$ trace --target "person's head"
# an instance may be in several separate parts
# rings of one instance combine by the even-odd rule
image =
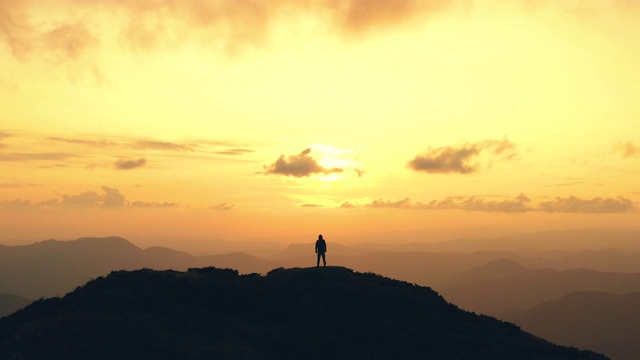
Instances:
[[[320,234],[318,237],[319,240],[322,240],[323,238],[324,237]]]

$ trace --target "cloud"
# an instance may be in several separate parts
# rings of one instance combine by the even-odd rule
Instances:
[[[291,155],[286,158],[282,154],[277,161],[268,166],[263,166],[264,170],[264,174],[272,174],[297,177],[307,177],[316,174],[324,174],[339,173],[344,170],[336,167],[332,168],[326,168],[321,166],[313,157],[309,156],[311,149],[307,147],[304,151],[297,155]]]
[[[345,201],[338,207],[340,208],[351,209],[360,207],[360,205],[353,203],[350,201]]]
[[[225,203],[221,203],[219,204],[210,206],[209,209],[210,210],[229,211],[233,209],[233,205],[231,204]]]
[[[512,199],[495,201],[497,200],[488,200],[473,196],[463,201],[459,204],[459,208],[463,210],[472,211],[494,212],[515,213],[527,212],[533,210],[526,204],[530,202],[530,199],[523,194],[519,194],[518,196]]]
[[[392,201],[381,199],[375,200],[368,204],[364,207],[379,208],[419,209],[443,210],[452,209],[456,209],[468,211],[514,213],[524,212],[534,210],[526,204],[531,200],[523,194],[520,194],[513,199],[497,200],[489,200],[485,198],[477,196],[450,196],[440,200],[434,200],[427,203],[413,201],[407,198],[397,201]]]
[[[108,51],[121,46],[133,52],[146,52],[190,46],[221,50],[229,54],[235,54],[252,47],[259,47],[269,44],[271,34],[281,30],[284,23],[291,32],[298,30],[297,26],[314,25],[303,28],[334,35],[341,38],[361,38],[409,25],[421,24],[431,16],[450,9],[467,9],[502,3],[473,0],[460,1],[450,0],[217,0],[182,1],[170,0],[59,0],[54,2],[33,0],[0,0],[0,42],[4,42],[15,57],[21,59],[27,56],[43,57],[42,52],[47,52],[73,61],[92,53],[93,48]],[[593,13],[615,9],[626,11],[638,11],[631,0],[583,1],[579,7],[575,2],[527,0],[513,0],[527,10],[544,6],[564,15],[584,12]],[[54,5],[56,10],[48,23],[45,16]],[[62,15],[58,8],[74,9]]]
[[[98,207],[103,201],[105,197],[93,191],[86,191],[77,195],[63,195],[62,200],[61,207],[79,207],[83,208]]]
[[[467,211],[486,212],[521,213],[539,211],[553,213],[621,213],[635,210],[635,206],[631,200],[621,197],[615,198],[605,198],[581,199],[573,196],[566,198],[557,198],[552,201],[542,202],[536,206],[531,204],[531,200],[522,193],[512,199],[492,200],[478,196],[449,196],[441,200],[434,200],[426,203],[405,198],[400,200],[388,200],[382,198],[367,202],[345,201],[338,207],[347,209],[358,208],[381,208],[404,209],[443,210],[449,210],[454,209]]]
[[[32,208],[55,209],[109,209],[132,208],[143,208],[147,209],[154,208],[175,208],[180,207],[180,203],[165,202],[129,201],[118,189],[106,186],[100,186],[101,192],[93,191],[85,191],[78,194],[63,194],[58,198],[54,198],[39,202],[32,203],[31,201],[19,199],[8,201],[0,201],[0,208],[11,210],[18,210]],[[225,210],[231,209],[232,206],[227,204],[220,204],[220,209]]]
[[[86,24],[78,22],[76,23],[67,23],[57,26],[41,35],[41,43],[43,47],[63,57],[73,59],[77,58],[89,48],[95,45],[99,42],[93,34],[89,30]]]
[[[95,147],[108,147],[117,145],[118,144],[110,140],[100,139],[96,140],[78,139],[69,138],[53,137],[46,138],[53,141],[62,142],[71,144],[75,144],[88,146]]]
[[[468,211],[489,212],[519,213],[534,210],[526,204],[531,200],[523,194],[519,194],[518,196],[512,199],[498,200],[488,200],[484,198],[475,196],[450,196],[440,200],[434,200],[427,203],[418,201],[414,201],[409,198],[394,201],[381,198],[368,202],[360,204],[349,201],[343,202],[339,208],[378,208],[411,209],[442,210],[456,209]]]
[[[27,209],[31,207],[31,204],[29,200],[15,199],[17,200],[4,201],[0,202],[0,207],[5,209],[8,210],[20,210]]]
[[[146,163],[146,159],[142,158],[135,160],[120,159],[118,160],[114,163],[114,168],[118,170],[129,170],[141,167],[145,165]]]
[[[128,204],[124,195],[122,195],[118,189],[105,186],[101,186],[102,194],[95,191],[87,191],[74,195],[63,194],[61,201],[57,199],[52,199],[38,203],[36,207],[53,208],[97,208],[110,209],[124,207]]]
[[[18,2],[7,0],[0,0],[0,39],[6,43],[13,55],[17,57],[24,53],[31,48],[29,38],[34,30],[31,25],[27,21],[27,17],[23,10],[24,5],[22,2]]]
[[[169,202],[161,202],[163,203],[157,202],[135,201],[134,201],[129,204],[131,207],[138,208],[174,208],[179,207],[179,203]]]
[[[36,187],[41,186],[43,185],[33,183],[29,183],[20,181],[13,181],[15,182],[10,182],[0,183],[0,188],[13,188],[32,187]]]
[[[143,141],[137,141],[132,144],[132,147],[138,149],[162,150],[175,151],[194,151],[193,147],[189,145],[169,142],[150,140]]]
[[[13,134],[7,133],[9,132],[0,131],[0,140],[11,137],[12,135]]]
[[[104,197],[102,201],[102,206],[106,208],[115,208],[125,206],[126,200],[124,196],[117,189],[104,186],[100,187],[105,193]]]
[[[113,147],[118,146],[124,148],[126,147],[135,149],[150,150],[175,151],[194,151],[193,145],[178,143],[155,140],[143,140],[118,142],[118,141],[103,139],[83,139],[75,138],[53,137],[49,137],[48,140],[49,140],[93,147]]]
[[[467,164],[470,158],[478,154],[478,149],[472,146],[463,146],[456,149],[448,146],[435,149],[430,149],[424,154],[418,155],[408,164],[409,168],[418,171],[423,171],[429,173],[457,173],[466,174],[476,171],[476,165]]]
[[[418,155],[406,165],[412,170],[429,173],[450,173],[469,174],[477,171],[481,164],[473,161],[482,153],[488,153],[491,158],[511,160],[517,155],[514,153],[515,145],[507,139],[501,140],[487,140],[476,143],[466,143],[455,147],[447,146],[436,148],[429,147],[425,153]]]
[[[541,211],[549,212],[570,213],[622,213],[631,211],[635,209],[635,207],[632,201],[623,197],[613,198],[605,198],[597,197],[590,199],[581,199],[574,196],[566,197],[565,198],[557,197],[553,200],[540,203],[539,207]]]
[[[323,208],[327,207],[325,205],[310,203],[303,203],[298,205],[299,207],[310,208]]]
[[[363,34],[385,27],[392,27],[433,12],[452,1],[448,0],[335,0],[316,1],[284,0],[273,1],[263,0],[247,0],[243,1],[231,0],[175,1],[139,2],[122,0],[113,2],[122,10],[124,9],[129,17],[121,30],[122,36],[133,48],[146,50],[166,46],[175,46],[178,39],[187,42],[195,40],[206,39],[224,49],[233,52],[243,47],[261,43],[265,41],[276,23],[280,20],[292,21],[296,17],[312,17],[325,23],[333,30],[341,34]]]
[[[247,149],[237,148],[235,149],[231,149],[222,151],[218,151],[214,152],[217,154],[224,155],[229,155],[233,156],[238,155],[243,155],[245,154],[254,152],[253,150]]]
[[[188,1],[159,0],[155,1],[123,0],[61,0],[54,5],[73,8],[73,13],[49,23],[36,22],[34,14],[48,11],[52,3],[30,0],[0,0],[0,40],[7,44],[14,56],[21,57],[43,50],[75,59],[102,44],[106,47],[124,44],[133,51],[150,51],[194,44],[211,48],[217,48],[232,54],[251,46],[261,45],[267,42],[273,29],[284,21],[294,27],[300,18],[311,18],[319,22],[318,31],[330,30],[341,36],[368,34],[409,23],[446,7],[453,0],[324,0],[320,1],[290,0],[210,0]],[[103,31],[108,26],[112,31]]]
[[[614,149],[621,154],[623,158],[632,158],[638,156],[640,156],[640,146],[635,145],[635,143],[631,141],[627,141],[627,142],[617,144]]]
[[[51,161],[60,160],[64,160],[72,157],[76,157],[78,155],[68,153],[47,152],[49,153],[8,153],[0,154],[0,161],[23,161],[46,160],[53,160]]]

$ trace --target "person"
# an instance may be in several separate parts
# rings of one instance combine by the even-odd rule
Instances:
[[[317,254],[317,265],[316,265],[318,268],[320,261],[321,256],[322,258],[324,267],[325,265],[326,267],[326,261],[325,254],[327,250],[327,248],[325,240],[324,240],[322,235],[319,235],[315,245],[315,251]]]

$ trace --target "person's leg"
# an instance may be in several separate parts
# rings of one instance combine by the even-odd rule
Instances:
[[[322,253],[322,255],[323,265],[326,266],[326,262],[325,253]],[[319,261],[318,262],[319,264]]]
[[[317,265],[316,265],[318,268],[319,264],[321,255],[324,255],[319,252],[317,254]]]

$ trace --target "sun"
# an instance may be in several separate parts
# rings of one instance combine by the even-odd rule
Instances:
[[[341,172],[332,172],[319,176],[319,179],[325,181],[335,181],[344,179],[350,176],[350,172],[356,175],[358,174],[357,170],[360,164],[356,157],[356,152],[351,149],[341,148],[333,145],[323,144],[317,144],[309,146],[318,156],[317,161],[319,165],[328,170],[335,169],[341,169]]]

